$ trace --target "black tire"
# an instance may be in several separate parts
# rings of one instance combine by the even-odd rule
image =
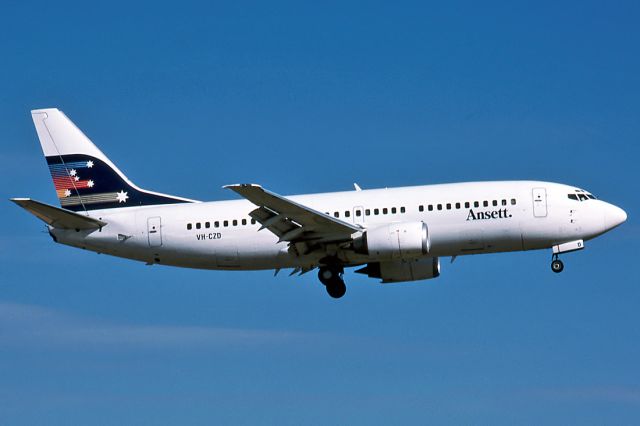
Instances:
[[[551,268],[553,272],[558,273],[562,272],[564,268],[564,265],[562,261],[558,259],[554,259],[551,264]]]
[[[326,285],[326,290],[330,297],[337,299],[344,296],[346,292],[346,285],[342,279],[339,278],[332,281]]]

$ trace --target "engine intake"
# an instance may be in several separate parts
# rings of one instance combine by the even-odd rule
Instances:
[[[427,225],[423,222],[403,222],[401,223],[395,223],[371,229],[367,229],[362,236],[355,239],[353,244],[355,252],[361,254],[368,255],[377,260],[411,259],[424,256],[430,252],[430,240]]]

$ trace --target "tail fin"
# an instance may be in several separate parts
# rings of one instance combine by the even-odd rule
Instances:
[[[61,206],[68,210],[79,211],[137,206],[194,202],[193,200],[162,194],[141,189],[132,183],[65,115],[62,111],[52,108],[31,111],[36,130],[48,165]]]

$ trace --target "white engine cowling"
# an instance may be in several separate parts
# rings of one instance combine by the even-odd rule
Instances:
[[[370,263],[365,267],[355,272],[365,274],[372,278],[378,278],[382,279],[382,283],[390,283],[423,280],[439,277],[440,273],[440,265],[439,258],[436,257],[432,258],[427,258]]]
[[[367,229],[362,236],[354,240],[354,250],[358,253],[368,255],[377,260],[411,259],[424,256],[430,251],[430,240],[427,225],[423,222],[404,222],[400,223],[395,223],[371,229]]]

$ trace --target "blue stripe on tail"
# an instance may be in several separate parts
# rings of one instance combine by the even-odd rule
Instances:
[[[61,206],[68,210],[77,211],[105,209],[124,207],[167,204],[186,203],[191,201],[171,196],[152,193],[133,187],[106,163],[89,155],[79,154],[51,156],[46,158]]]

